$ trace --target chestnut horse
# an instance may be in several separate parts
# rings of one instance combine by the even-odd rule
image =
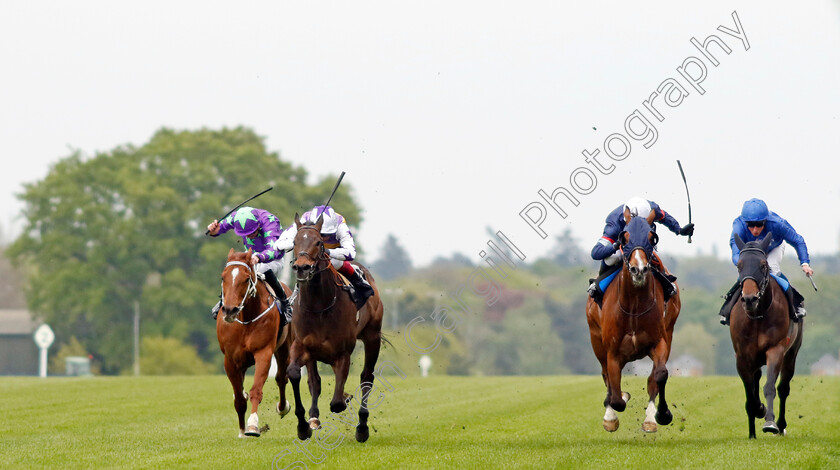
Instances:
[[[603,426],[610,433],[618,429],[619,421],[616,412],[624,411],[631,395],[621,391],[621,371],[627,363],[648,356],[653,360],[653,369],[648,379],[647,388],[649,400],[642,428],[645,432],[656,432],[657,424],[666,425],[672,421],[672,415],[668,408],[665,396],[665,387],[668,376],[666,365],[670,352],[673,331],[681,306],[678,290],[666,303],[662,284],[655,277],[650,262],[656,256],[653,251],[658,239],[656,233],[651,230],[654,214],[652,210],[647,219],[636,217],[631,218],[629,212],[625,212],[626,228],[619,236],[623,259],[623,265],[620,272],[604,294],[602,308],[589,297],[586,311],[593,350],[602,367],[602,376],[607,389]],[[659,398],[658,407],[653,404],[657,394]]]
[[[278,365],[275,380],[280,390],[280,399],[275,409],[283,418],[290,410],[290,405],[285,396],[286,374],[292,337],[288,324],[281,329],[281,315],[264,281],[258,280],[256,271],[251,263],[252,250],[237,253],[231,248],[222,275],[222,304],[216,327],[220,348],[224,355],[224,367],[234,392],[234,407],[238,415],[239,437],[250,436],[260,437],[258,408],[263,396],[263,388],[269,372],[272,354]],[[256,365],[253,383],[249,393],[244,392],[243,387],[245,372],[252,365]],[[245,427],[244,416],[249,398],[252,412]],[[283,285],[287,295],[291,293],[287,286]]]
[[[769,274],[769,268],[766,258],[766,251],[772,241],[772,235],[768,234],[763,240],[745,243],[736,233],[735,242],[740,251],[738,265],[741,299],[732,308],[730,319],[730,333],[736,357],[736,366],[746,392],[746,411],[748,418],[750,439],[756,438],[754,420],[763,417],[765,421],[762,430],[773,434],[784,433],[786,428],[785,411],[786,400],[790,392],[790,382],[794,374],[796,358],[803,339],[803,323],[790,321],[787,298],[781,287]],[[762,403],[759,396],[759,383],[761,376],[761,368],[767,365],[767,379],[763,390],[767,406]],[[776,394],[775,383],[780,373],[781,379],[778,386],[779,400],[779,419],[777,424],[773,410],[773,402]]]
[[[364,442],[369,438],[367,398],[374,382],[374,371],[383,339],[381,333],[383,307],[374,279],[367,269],[360,267],[375,292],[358,313],[354,301],[345,289],[341,277],[332,265],[320,233],[323,223],[322,216],[315,223],[302,224],[297,213],[294,219],[298,230],[294,242],[293,268],[299,290],[294,300],[292,325],[295,337],[291,348],[288,375],[292,385],[298,422],[298,438],[305,441],[320,425],[318,401],[321,390],[321,382],[317,367],[317,361],[331,365],[335,375],[335,387],[330,406],[331,413],[342,413],[352,397],[344,393],[344,387],[348,376],[351,356],[358,338],[364,345],[364,365],[361,375],[361,403],[355,437],[358,442]],[[312,398],[309,423],[306,419],[300,393],[301,366],[306,366],[309,389]]]

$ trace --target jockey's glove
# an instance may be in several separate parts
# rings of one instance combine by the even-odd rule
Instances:
[[[693,223],[689,223],[681,228],[679,232],[679,235],[686,236],[692,236],[694,232],[694,225]]]

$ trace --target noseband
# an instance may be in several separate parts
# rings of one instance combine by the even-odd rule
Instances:
[[[257,297],[257,287],[256,283],[257,279],[257,275],[256,270],[252,268],[249,264],[239,261],[230,261],[225,265],[225,269],[231,266],[242,266],[248,269],[249,273],[249,283],[241,302],[236,308],[237,312],[237,316],[243,311],[245,302],[249,298]],[[266,314],[276,305],[274,302],[270,302],[270,306],[259,315],[253,319],[248,321],[243,321],[238,318],[234,318],[234,321],[244,325],[252,323],[258,320]],[[222,298],[224,301],[224,283],[222,283]]]
[[[751,274],[740,277],[739,283],[739,287],[743,290],[743,285],[745,280],[752,280],[759,285],[759,291],[757,295],[757,300],[761,301],[760,300],[764,294],[769,283],[769,269],[764,271],[763,277],[760,281]],[[741,254],[748,251],[752,251],[761,253],[766,259],[766,253],[762,250],[758,248],[745,248],[740,251]]]

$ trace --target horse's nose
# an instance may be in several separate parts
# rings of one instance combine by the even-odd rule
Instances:
[[[645,275],[648,273],[649,269],[649,265],[644,265],[642,269],[642,274]]]
[[[637,275],[639,271],[637,267],[633,265],[632,264],[629,268],[630,273],[633,275]]]
[[[748,306],[752,306],[756,304],[758,300],[758,296],[753,294],[754,295],[744,295],[741,300]]]

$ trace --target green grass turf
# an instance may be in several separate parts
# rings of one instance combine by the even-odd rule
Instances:
[[[273,409],[279,394],[272,380],[267,383],[259,422],[271,427],[261,438],[239,438],[230,385],[224,376],[186,377],[0,378],[0,468],[201,468],[210,469],[293,468],[296,460],[311,468],[600,468],[840,468],[840,378],[795,376],[788,404],[788,436],[780,437],[760,433],[762,421],[757,420],[758,440],[748,440],[743,388],[738,377],[671,378],[667,390],[675,422],[650,435],[640,431],[646,405],[645,378],[626,377],[622,386],[633,395],[616,433],[606,433],[601,426],[605,389],[599,376],[513,377],[459,377],[401,378],[387,375],[393,391],[381,385],[370,398],[382,393],[380,405],[371,411],[371,438],[362,445],[353,439],[353,428],[329,415],[328,404],[332,391],[332,377],[324,376],[321,403],[321,417],[337,431],[324,442],[334,447],[328,451],[309,441],[310,458],[301,452],[295,433],[295,415],[280,419]],[[347,390],[359,384],[357,375],[349,383]]]

